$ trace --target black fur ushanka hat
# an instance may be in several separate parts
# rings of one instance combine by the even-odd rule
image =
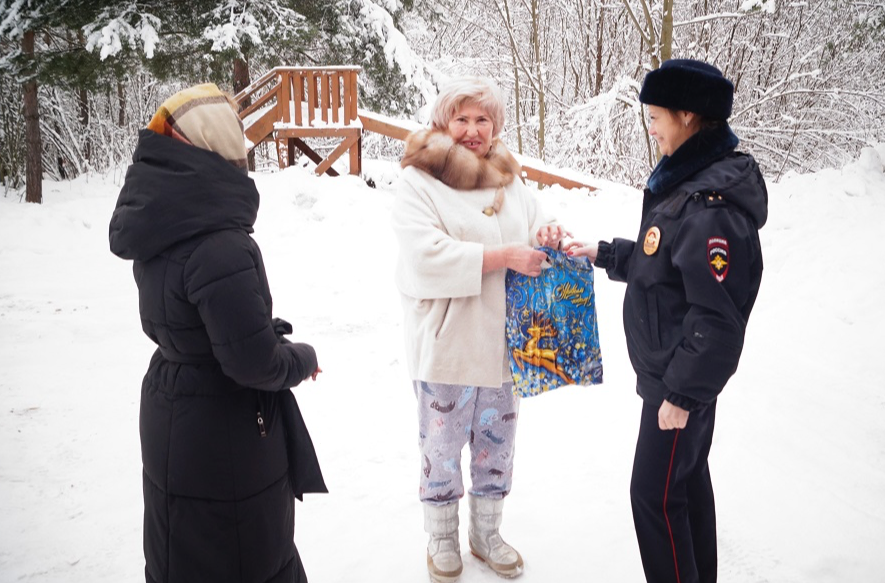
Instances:
[[[670,109],[694,112],[710,119],[725,120],[731,115],[732,110],[734,87],[732,83],[724,77],[719,69],[705,62],[689,59],[671,59],[663,63],[660,68],[649,72],[646,76],[639,94],[640,102]]]

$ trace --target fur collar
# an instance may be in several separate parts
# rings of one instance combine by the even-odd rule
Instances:
[[[521,169],[519,164],[499,139],[494,139],[489,154],[480,158],[468,149],[458,144],[445,132],[438,130],[420,130],[409,135],[406,141],[406,151],[401,163],[402,168],[413,166],[428,173],[448,186],[458,190],[471,190],[505,186],[511,183],[515,177],[520,175]]]

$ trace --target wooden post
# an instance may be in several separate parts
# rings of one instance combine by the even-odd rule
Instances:
[[[289,123],[291,119],[289,106],[290,102],[290,73],[283,71],[285,72],[281,72],[277,88],[278,90],[277,96],[278,118],[285,123]]]
[[[361,175],[361,144],[362,138],[360,133],[357,138],[356,143],[350,147],[349,154],[349,160],[350,174],[355,175]]]
[[[317,103],[317,81],[315,71],[312,70],[308,72],[308,125],[312,126],[316,111]]]
[[[322,119],[325,123],[329,122],[330,89],[330,75],[327,71],[321,74],[321,97]]]
[[[292,76],[295,87],[294,88],[294,101],[293,99],[295,114],[295,124],[299,126],[303,125],[302,102],[304,90],[304,79],[301,72],[295,72]]]
[[[335,71],[332,75],[332,100],[331,98],[332,117],[333,123],[338,124],[340,118],[339,111],[341,104],[341,93],[340,95],[341,87],[340,78],[341,76],[339,72]]]
[[[286,167],[287,156],[286,153],[286,147],[285,143],[283,139],[275,139],[274,143],[276,147],[279,168],[282,169]]]
[[[358,115],[357,111],[358,107],[358,92],[357,71],[350,71],[349,74],[351,78],[351,83],[350,108],[348,118],[348,123],[357,119]]]
[[[354,91],[352,75],[348,72],[343,72],[344,80],[344,95],[343,110],[344,118],[343,122],[345,125],[349,125],[351,108],[350,102]]]

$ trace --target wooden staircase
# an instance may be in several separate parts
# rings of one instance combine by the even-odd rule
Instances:
[[[411,133],[424,127],[414,122],[394,119],[358,108],[357,77],[360,67],[277,67],[268,72],[234,97],[240,107],[249,151],[261,142],[272,139],[276,145],[280,169],[295,164],[295,150],[301,151],[317,164],[315,173],[337,176],[332,164],[345,153],[349,152],[349,172],[358,176],[361,172],[362,131],[370,131],[402,141]],[[548,167],[540,160],[515,154],[522,167],[523,178],[547,185],[557,184],[567,188],[582,188],[596,190],[589,177]],[[340,140],[335,148],[324,158],[304,141],[316,138]]]
[[[260,142],[270,139],[276,143],[279,164],[282,169],[295,163],[295,149],[301,151],[317,164],[316,174],[338,175],[331,165],[345,152],[349,152],[350,173],[359,175],[361,171],[361,144],[362,128],[357,116],[357,75],[360,67],[277,67],[268,72],[234,97],[241,108],[240,116],[244,123],[244,129],[250,152]],[[304,141],[311,138],[332,138],[340,141],[333,151],[324,158]]]

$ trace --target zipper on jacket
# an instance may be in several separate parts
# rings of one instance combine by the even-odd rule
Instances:
[[[264,419],[260,410],[257,413],[257,422],[259,430],[260,436],[263,438],[267,437],[267,433],[266,431]]]

